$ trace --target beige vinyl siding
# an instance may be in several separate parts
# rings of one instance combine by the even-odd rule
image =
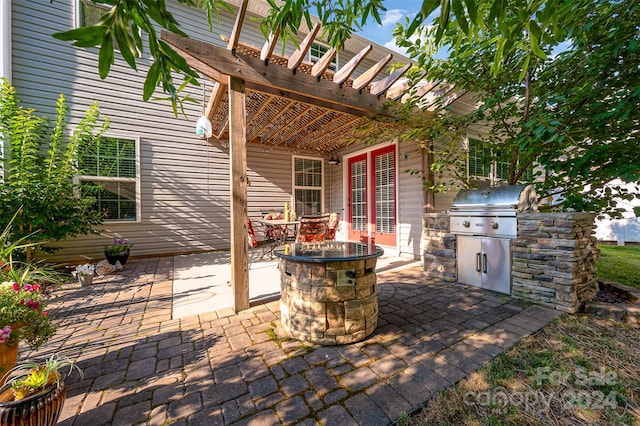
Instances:
[[[398,220],[397,224],[398,248],[398,254],[402,256],[420,258],[422,251],[422,215],[424,202],[422,188],[422,173],[411,174],[406,171],[422,171],[422,155],[414,142],[399,142],[397,153],[397,170],[398,174],[397,195],[397,206]]]
[[[117,55],[108,78],[100,80],[97,70],[98,48],[77,48],[53,38],[50,34],[74,28],[73,0],[40,1],[14,0],[12,4],[12,42],[13,82],[24,105],[35,108],[38,113],[54,117],[56,101],[60,93],[64,93],[70,107],[68,121],[70,130],[74,128],[94,101],[99,101],[101,113],[111,121],[110,134],[139,139],[140,218],[138,222],[107,222],[99,228],[100,235],[82,236],[51,244],[61,248],[50,260],[59,261],[84,259],[96,261],[103,258],[103,247],[117,234],[130,240],[134,245],[132,256],[143,256],[182,253],[229,248],[230,243],[229,178],[229,152],[219,142],[199,140],[194,133],[194,125],[202,110],[202,105],[185,104],[185,116],[174,117],[168,101],[142,102],[142,89],[149,63],[148,52],[144,51],[136,73]],[[291,202],[291,151],[274,148],[266,154],[261,145],[251,144],[247,147],[248,174],[251,184],[247,189],[249,218],[258,220],[261,211],[282,210],[285,202]],[[216,22],[214,33],[210,33],[204,17],[197,10],[171,1],[169,5],[191,36],[222,46],[227,44],[220,39],[220,34],[229,35],[236,15],[223,12],[221,25]],[[330,181],[335,186],[325,185],[325,210],[338,211],[344,219],[341,167],[325,165],[325,184]],[[241,41],[259,47],[264,43],[256,22],[247,19],[243,28]],[[201,88],[189,88],[186,92],[199,101],[202,95]],[[359,75],[378,60],[368,59],[354,75]],[[345,63],[354,55],[340,52],[340,65]],[[287,49],[289,53],[296,47],[289,43]]]

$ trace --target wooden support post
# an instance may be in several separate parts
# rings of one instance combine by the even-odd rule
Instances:
[[[237,78],[229,77],[228,87],[229,109],[230,168],[231,224],[231,279],[234,297],[234,310],[238,312],[249,308],[249,296],[247,222],[247,184],[246,128],[245,91],[245,81]]]

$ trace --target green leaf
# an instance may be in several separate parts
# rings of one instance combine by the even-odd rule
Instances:
[[[111,37],[106,37],[103,41],[99,53],[99,59],[98,63],[99,73],[101,79],[105,79],[110,71],[110,68],[114,61],[113,41]]]
[[[477,25],[479,24],[478,16],[478,6],[475,0],[465,0],[466,5],[469,18],[472,24]]]
[[[149,69],[144,83],[143,100],[147,101],[153,94],[160,74],[160,65],[158,62],[154,62]]]
[[[108,30],[108,28],[103,26],[92,26],[90,27],[84,27],[64,32],[54,33],[53,37],[60,40],[67,41],[75,40],[74,45],[80,47],[92,47],[100,45]]]
[[[450,8],[451,0],[441,0],[440,8],[441,8],[440,18],[440,22],[437,29],[435,37],[437,43],[439,43],[448,25],[450,17]]]
[[[469,33],[469,27],[468,23],[466,19],[464,8],[461,0],[451,0],[451,7],[454,13],[458,24],[464,33],[468,35]]]

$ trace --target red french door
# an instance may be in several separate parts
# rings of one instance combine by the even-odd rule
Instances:
[[[395,146],[392,145],[352,157],[348,161],[348,184],[349,240],[374,242],[378,244],[396,246],[396,183]]]

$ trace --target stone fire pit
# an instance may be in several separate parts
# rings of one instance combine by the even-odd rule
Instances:
[[[375,269],[377,258],[383,254],[383,250],[372,244],[349,242],[327,242],[318,244],[299,243],[280,246],[274,252],[279,259],[279,268],[281,272],[281,294],[280,305],[282,325],[292,337],[317,344],[328,345],[344,344],[359,341],[373,333],[377,324],[378,310]]]

